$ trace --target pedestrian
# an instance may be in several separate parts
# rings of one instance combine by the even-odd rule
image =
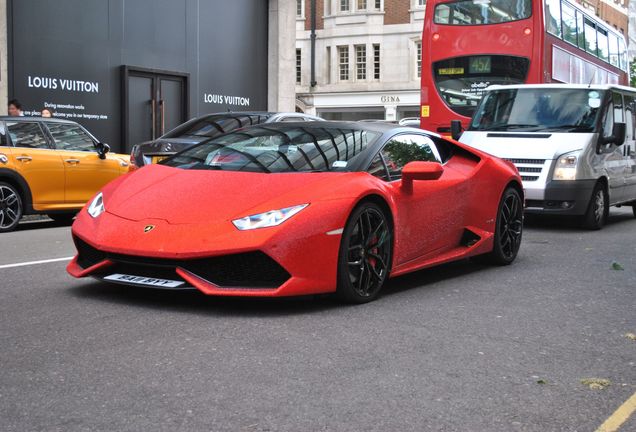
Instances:
[[[13,99],[9,101],[8,106],[8,112],[9,116],[23,116],[22,107],[21,103],[16,99]]]
[[[45,118],[49,118],[53,117],[53,112],[51,108],[46,107],[41,110],[41,116]]]

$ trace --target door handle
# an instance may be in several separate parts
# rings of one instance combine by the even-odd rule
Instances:
[[[16,156],[16,160],[23,162],[32,161],[32,157],[28,156]]]
[[[79,164],[80,162],[80,160],[78,159],[66,159],[65,162],[69,164]]]
[[[152,138],[153,140],[157,138],[156,135],[156,100],[152,98],[151,102],[151,106],[152,126]]]
[[[163,99],[159,101],[159,102],[161,110],[161,133],[162,135],[165,134],[165,106],[164,101]]]

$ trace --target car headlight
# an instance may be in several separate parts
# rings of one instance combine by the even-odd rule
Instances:
[[[90,204],[87,210],[90,216],[96,218],[102,214],[105,210],[103,195],[100,191],[95,197]]]
[[[240,230],[249,230],[268,227],[277,226],[281,224],[304,209],[309,204],[302,204],[277,210],[270,211],[233,220],[232,223]]]
[[[577,164],[578,166],[579,151],[573,152],[562,155],[558,158],[555,168],[553,176],[553,180],[575,180],[576,178]]]

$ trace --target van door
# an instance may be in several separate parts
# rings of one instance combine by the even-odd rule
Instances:
[[[6,123],[7,136],[15,148],[12,151],[12,161],[17,171],[26,181],[31,191],[33,203],[33,207],[37,210],[45,210],[64,204],[64,188],[65,184],[64,169],[60,156],[52,149],[48,139],[39,122],[35,121],[8,121]]]
[[[626,195],[625,199],[630,200],[636,200],[636,95],[630,94],[624,94],[626,132],[626,140],[623,151],[626,158]]]
[[[600,158],[602,162],[602,166],[594,167],[599,174],[602,171],[608,176],[610,204],[622,202],[625,196],[626,183],[627,159],[625,155],[625,145],[619,146],[613,144],[609,144],[604,148]],[[621,93],[616,92],[612,92],[612,98],[605,115],[603,126],[603,137],[607,138],[612,135],[614,123],[620,123],[624,122],[623,102]]]

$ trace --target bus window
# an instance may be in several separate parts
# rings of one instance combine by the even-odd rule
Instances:
[[[585,44],[585,37],[584,20],[584,16],[580,11],[576,11],[577,23],[578,46],[580,48],[584,50],[585,50],[586,45]]]
[[[548,32],[558,37],[561,37],[561,21],[560,0],[545,0],[545,13],[546,27]]]
[[[597,39],[598,51],[598,57],[605,61],[609,61],[609,47],[608,32],[604,28],[598,27]]]
[[[614,66],[619,67],[619,40],[616,34],[610,33],[609,36],[609,59],[610,63]]]
[[[592,21],[587,18],[584,18],[585,43],[585,50],[593,55],[597,55],[597,39],[596,24]]]
[[[440,61],[433,64],[434,79],[441,97],[450,108],[461,115],[471,117],[484,91],[489,85],[502,84],[519,84],[525,82],[529,68],[529,59],[509,56],[482,55],[484,56],[473,56],[459,57]]]
[[[476,25],[495,24],[520,20],[529,18],[532,13],[532,0],[492,0],[488,1],[478,0],[460,0],[441,4],[436,7],[434,21],[436,24],[459,25]]]
[[[624,40],[623,39],[619,39],[619,60],[620,68],[627,71],[628,69],[628,65],[627,54]]]
[[[562,25],[563,39],[568,42],[569,42],[576,46],[577,44],[577,33],[576,12],[574,8],[567,3],[563,2],[561,6],[562,8]]]

